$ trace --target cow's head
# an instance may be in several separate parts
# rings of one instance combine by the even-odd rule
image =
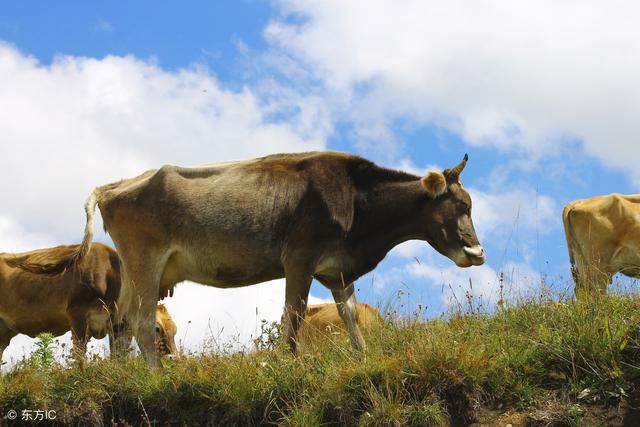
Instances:
[[[421,181],[424,188],[432,200],[425,205],[426,223],[426,229],[423,238],[427,241],[439,252],[452,260],[460,267],[468,267],[474,265],[482,265],[485,260],[484,251],[477,238],[471,217],[471,198],[460,182],[459,177],[469,157],[465,154],[463,161],[453,168],[447,169],[442,172],[429,172]]]
[[[156,346],[159,356],[175,356],[177,352],[175,341],[175,337],[177,330],[176,324],[175,323],[163,304],[159,304],[157,307],[156,316]]]

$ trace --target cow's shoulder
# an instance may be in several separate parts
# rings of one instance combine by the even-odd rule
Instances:
[[[327,206],[333,220],[339,224],[344,231],[350,231],[354,220],[356,200],[366,199],[366,197],[357,197],[376,187],[388,182],[401,182],[418,181],[420,177],[400,171],[381,167],[370,161],[359,156],[340,152],[327,151],[323,152],[317,152],[270,156],[275,167],[282,168],[302,173],[311,188],[317,192]]]

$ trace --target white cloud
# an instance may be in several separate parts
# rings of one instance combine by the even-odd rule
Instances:
[[[635,19],[640,13],[640,4],[631,0],[614,2],[545,0],[525,3],[484,0],[471,3],[460,0],[445,2],[409,0],[400,3],[387,0],[359,1],[324,0],[320,1],[280,0],[283,18],[273,21],[265,31],[267,39],[280,51],[304,65],[343,109],[340,114],[354,122],[364,136],[387,142],[390,138],[388,125],[393,119],[401,117],[418,124],[428,123],[443,126],[459,134],[469,143],[503,150],[522,149],[534,160],[558,152],[567,140],[583,140],[586,151],[608,165],[624,169],[639,182],[640,176],[635,161],[640,155],[640,79],[640,28]]]
[[[254,157],[268,153],[323,148],[328,127],[313,126],[314,121],[322,121],[323,111],[313,99],[288,98],[287,106],[300,102],[298,108],[285,119],[278,119],[279,108],[283,103],[274,89],[266,101],[247,88],[237,91],[226,90],[207,70],[196,68],[169,73],[151,62],[145,62],[131,56],[96,59],[64,56],[58,58],[48,67],[8,45],[0,43],[0,125],[2,155],[0,159],[0,191],[4,199],[0,215],[21,219],[19,224],[31,232],[49,235],[64,242],[79,239],[84,222],[82,205],[94,186],[136,175],[147,169],[169,163],[185,165]]]
[[[527,186],[502,191],[484,192],[473,189],[468,189],[473,201],[472,215],[475,227],[480,240],[487,238],[505,237],[511,234],[516,234],[534,232],[545,234],[560,225],[560,210],[553,198],[537,192]]]

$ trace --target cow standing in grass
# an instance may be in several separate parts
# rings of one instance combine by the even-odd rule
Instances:
[[[241,287],[284,277],[286,281],[285,299],[286,337],[295,352],[297,330],[305,309],[311,283],[314,278],[331,290],[354,347],[365,350],[365,343],[356,322],[353,281],[374,268],[394,246],[411,239],[424,240],[461,267],[484,264],[484,252],[478,241],[471,219],[471,198],[458,179],[468,157],[454,168],[421,177],[380,167],[360,157],[334,151],[272,155],[257,159],[185,168],[168,165],[133,178],[95,188],[86,203],[87,222],[84,238],[76,259],[81,260],[90,247],[93,234],[93,218],[96,205],[100,208],[106,229],[110,234],[121,258],[124,284],[119,304],[134,327],[134,334],[147,361],[155,367],[160,363],[154,351],[154,308],[159,294],[163,295],[177,283],[186,280],[222,288]]]
[[[633,278],[640,278],[640,195],[626,195],[614,193],[613,194],[572,201],[563,208],[563,220],[570,258],[572,272],[576,287],[575,292],[578,300],[605,294],[613,276],[618,272]]]
[[[298,342],[301,344],[307,344],[315,340],[318,340],[328,336],[341,335],[346,331],[346,327],[335,304],[329,303],[308,306],[302,323],[298,332]],[[369,330],[373,327],[382,325],[384,319],[380,312],[369,304],[363,303],[357,303],[355,311],[356,323],[361,331]]]
[[[116,302],[121,291],[120,264],[116,251],[106,245],[95,243],[83,259],[73,263],[80,245],[66,245],[20,253],[0,253],[0,362],[4,350],[9,344],[11,339],[19,333],[33,337],[46,332],[58,336],[72,330],[73,356],[82,365],[85,357],[87,341],[92,337],[100,339],[109,334],[113,354],[114,332],[112,317],[117,310]],[[158,304],[155,322],[157,346],[160,355],[176,354],[175,340],[176,326],[165,307]],[[132,338],[125,329],[120,340],[125,340],[127,348]]]

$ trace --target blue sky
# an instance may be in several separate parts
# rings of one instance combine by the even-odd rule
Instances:
[[[617,7],[587,1],[542,1],[529,4],[441,2],[247,0],[219,2],[106,2],[98,4],[76,1],[46,3],[27,1],[5,5],[0,16],[0,187],[5,201],[0,207],[0,250],[11,251],[79,241],[83,225],[82,202],[93,187],[166,163],[191,164],[252,157],[275,151],[334,149],[357,153],[383,165],[419,173],[456,164],[466,152],[471,158],[462,178],[475,200],[474,221],[489,258],[486,267],[461,270],[423,244],[410,243],[392,252],[377,269],[358,283],[359,299],[380,306],[397,300],[398,290],[403,291],[403,311],[426,305],[427,315],[436,316],[451,307],[452,288],[459,299],[472,279],[474,293],[483,295],[490,306],[497,297],[498,276],[502,272],[515,297],[538,289],[542,278],[559,290],[570,289],[567,255],[560,209],[570,200],[614,192],[636,193],[640,176],[635,164],[640,152],[640,80],[640,31],[632,18],[640,12],[634,2],[620,2]],[[217,294],[185,285],[171,304],[172,311],[214,319],[222,306],[227,327],[242,335],[255,329],[255,307],[247,311],[242,298],[268,296],[265,317],[277,318],[281,283],[268,290],[243,289],[241,295]],[[311,294],[320,299],[329,298],[329,293],[315,284]],[[194,327],[190,343],[198,342],[200,330]]]

